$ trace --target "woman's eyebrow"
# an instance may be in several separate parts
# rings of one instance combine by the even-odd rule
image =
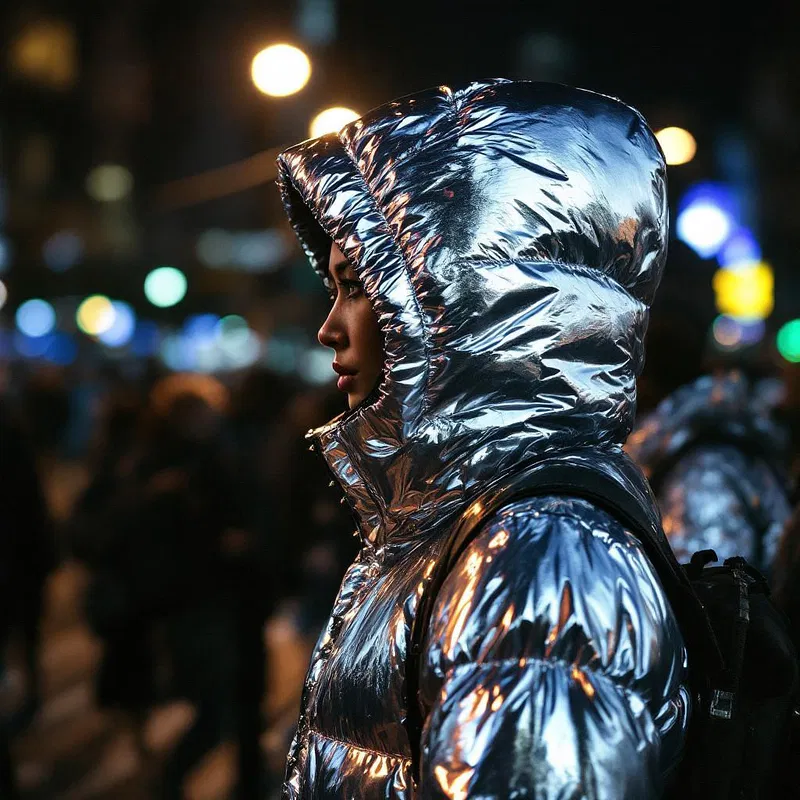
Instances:
[[[342,260],[332,266],[332,271],[339,277],[347,270],[349,266],[349,262],[346,260]]]

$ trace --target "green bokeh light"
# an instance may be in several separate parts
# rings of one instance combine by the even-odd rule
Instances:
[[[794,363],[800,363],[800,319],[794,319],[781,327],[778,333],[776,342],[778,350],[783,358],[788,361]]]

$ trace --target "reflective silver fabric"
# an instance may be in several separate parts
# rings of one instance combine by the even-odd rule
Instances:
[[[696,550],[713,549],[721,560],[741,554],[768,573],[773,563],[782,531],[791,511],[784,486],[773,468],[754,451],[755,446],[773,454],[777,463],[786,446],[785,435],[771,420],[769,412],[772,401],[737,372],[703,377],[666,398],[656,410],[641,420],[624,447],[649,477],[657,471],[661,474],[656,488],[665,532],[680,561],[687,561]],[[686,446],[696,440],[697,446]]]
[[[358,522],[364,547],[346,576],[307,676],[299,728],[287,762],[286,798],[448,797],[627,798],[658,797],[663,773],[678,759],[688,718],[685,651],[671,611],[639,544],[606,514],[581,501],[545,497],[512,506],[493,518],[448,581],[434,611],[421,682],[427,714],[421,786],[414,787],[410,776],[405,687],[406,649],[417,604],[451,523],[477,494],[533,461],[566,449],[585,448],[623,481],[642,479],[619,448],[630,430],[648,312],[664,263],[667,222],[664,159],[640,114],[614,99],[558,85],[495,81],[457,90],[440,87],[389,103],[332,135],[296,146],[279,158],[279,182],[289,217],[312,263],[324,278],[331,238],[353,264],[378,315],[385,338],[385,375],[376,392],[356,409],[311,434],[341,486]]]

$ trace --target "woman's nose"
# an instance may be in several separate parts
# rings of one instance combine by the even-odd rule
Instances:
[[[330,312],[328,316],[318,332],[318,341],[324,346],[336,350],[342,349],[346,344],[346,337],[342,328],[336,316],[335,306]]]

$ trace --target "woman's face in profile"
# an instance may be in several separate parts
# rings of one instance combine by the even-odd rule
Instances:
[[[336,245],[332,244],[328,267],[332,292],[333,307],[318,334],[319,343],[334,350],[335,354],[333,368],[339,376],[337,387],[347,394],[349,408],[353,408],[366,398],[378,382],[383,367],[384,353],[383,340],[375,313],[353,268]]]

